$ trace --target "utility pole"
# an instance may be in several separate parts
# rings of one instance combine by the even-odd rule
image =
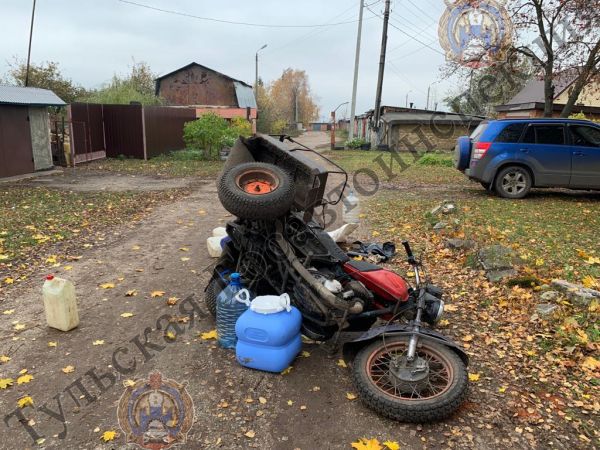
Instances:
[[[257,96],[257,92],[259,79],[258,72],[258,53],[262,50],[267,47],[267,44],[264,44],[261,48],[256,51],[255,58],[255,87],[254,85],[255,92],[255,96]]]
[[[356,102],[357,86],[359,65],[360,53],[361,39],[362,27],[364,4],[364,0],[360,0],[360,4],[358,26],[356,47],[355,56],[355,60],[354,73],[351,106],[349,129],[349,139],[353,139],[354,135],[354,126],[356,106]]]
[[[374,128],[377,132],[379,130],[379,126],[381,102],[384,72],[387,42],[387,34],[390,11],[390,0],[386,0],[383,21],[383,25],[381,49],[379,66],[379,70],[374,115]]]
[[[30,31],[28,49],[27,64],[26,66],[25,85],[26,88],[29,84],[29,77],[30,61],[31,51],[32,39],[34,20],[35,10],[36,4],[36,0],[33,0],[33,5],[31,18]]]

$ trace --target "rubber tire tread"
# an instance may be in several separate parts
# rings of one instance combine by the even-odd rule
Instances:
[[[532,187],[533,182],[532,177],[528,170],[520,166],[507,166],[498,172],[493,183],[494,191],[498,196],[509,199],[521,199],[525,197],[530,191]],[[526,176],[526,186],[525,190],[521,193],[517,195],[511,195],[507,193],[502,190],[502,180],[507,173],[516,169],[522,171]]]
[[[468,375],[464,364],[455,352],[444,345],[429,341],[423,340],[419,343],[446,355],[453,367],[455,379],[449,391],[433,400],[426,400],[427,404],[417,401],[395,401],[390,399],[378,390],[372,383],[368,377],[365,370],[369,355],[381,347],[383,343],[382,339],[378,339],[358,351],[352,366],[352,377],[361,399],[367,406],[385,417],[402,422],[417,423],[429,423],[442,420],[453,414],[460,406],[468,394]],[[408,346],[408,338],[400,337],[392,337],[385,340],[386,343],[404,341]]]
[[[224,208],[232,214],[242,219],[255,219],[270,220],[279,218],[289,212],[294,201],[295,187],[291,176],[279,167],[266,163],[251,162],[238,165],[225,172],[220,178],[218,184],[218,196]],[[271,171],[279,180],[279,186],[273,191],[267,194],[259,195],[251,195],[241,190],[236,184],[236,178],[239,173],[253,168]]]
[[[218,277],[212,278],[207,286],[205,293],[205,304],[208,310],[212,317],[216,319],[217,297],[222,290],[226,287],[225,283]]]

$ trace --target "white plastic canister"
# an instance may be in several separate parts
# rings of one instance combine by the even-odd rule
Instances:
[[[79,323],[79,319],[74,286],[70,281],[50,275],[47,276],[42,289],[45,312],[48,326],[64,331],[68,331],[77,327]]]

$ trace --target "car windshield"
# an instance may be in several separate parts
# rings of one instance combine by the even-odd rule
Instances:
[[[489,123],[485,123],[481,122],[475,129],[471,134],[469,138],[473,141],[477,141],[479,137],[480,137],[487,127]]]

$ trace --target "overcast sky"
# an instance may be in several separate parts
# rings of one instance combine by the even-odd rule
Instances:
[[[156,11],[114,0],[37,0],[32,51],[32,62],[57,61],[67,77],[89,88],[98,87],[116,73],[126,73],[133,59],[147,62],[156,73],[163,74],[194,61],[252,84],[254,79],[254,57],[256,50],[264,44],[269,46],[260,53],[259,69],[261,78],[267,81],[276,79],[286,67],[306,70],[323,117],[339,104],[351,98],[359,0],[305,0],[301,2],[288,0],[132,0],[143,4],[188,14],[232,21],[277,25],[310,25],[354,21],[343,25],[315,28],[266,28],[218,23]],[[437,37],[437,23],[445,7],[443,0],[393,0],[388,42],[388,56],[383,89],[383,104],[404,106],[407,97],[418,107],[425,107],[427,89],[430,84],[441,79],[439,68],[445,61]],[[2,24],[0,32],[0,71],[3,75],[14,56],[26,59],[32,0],[0,0]],[[373,108],[383,21],[365,8],[357,103],[357,114]],[[445,81],[432,86],[432,100],[436,93],[442,109],[441,99],[451,84]],[[381,15],[384,1],[366,0],[374,12]],[[349,107],[340,107],[338,115],[349,114]]]

